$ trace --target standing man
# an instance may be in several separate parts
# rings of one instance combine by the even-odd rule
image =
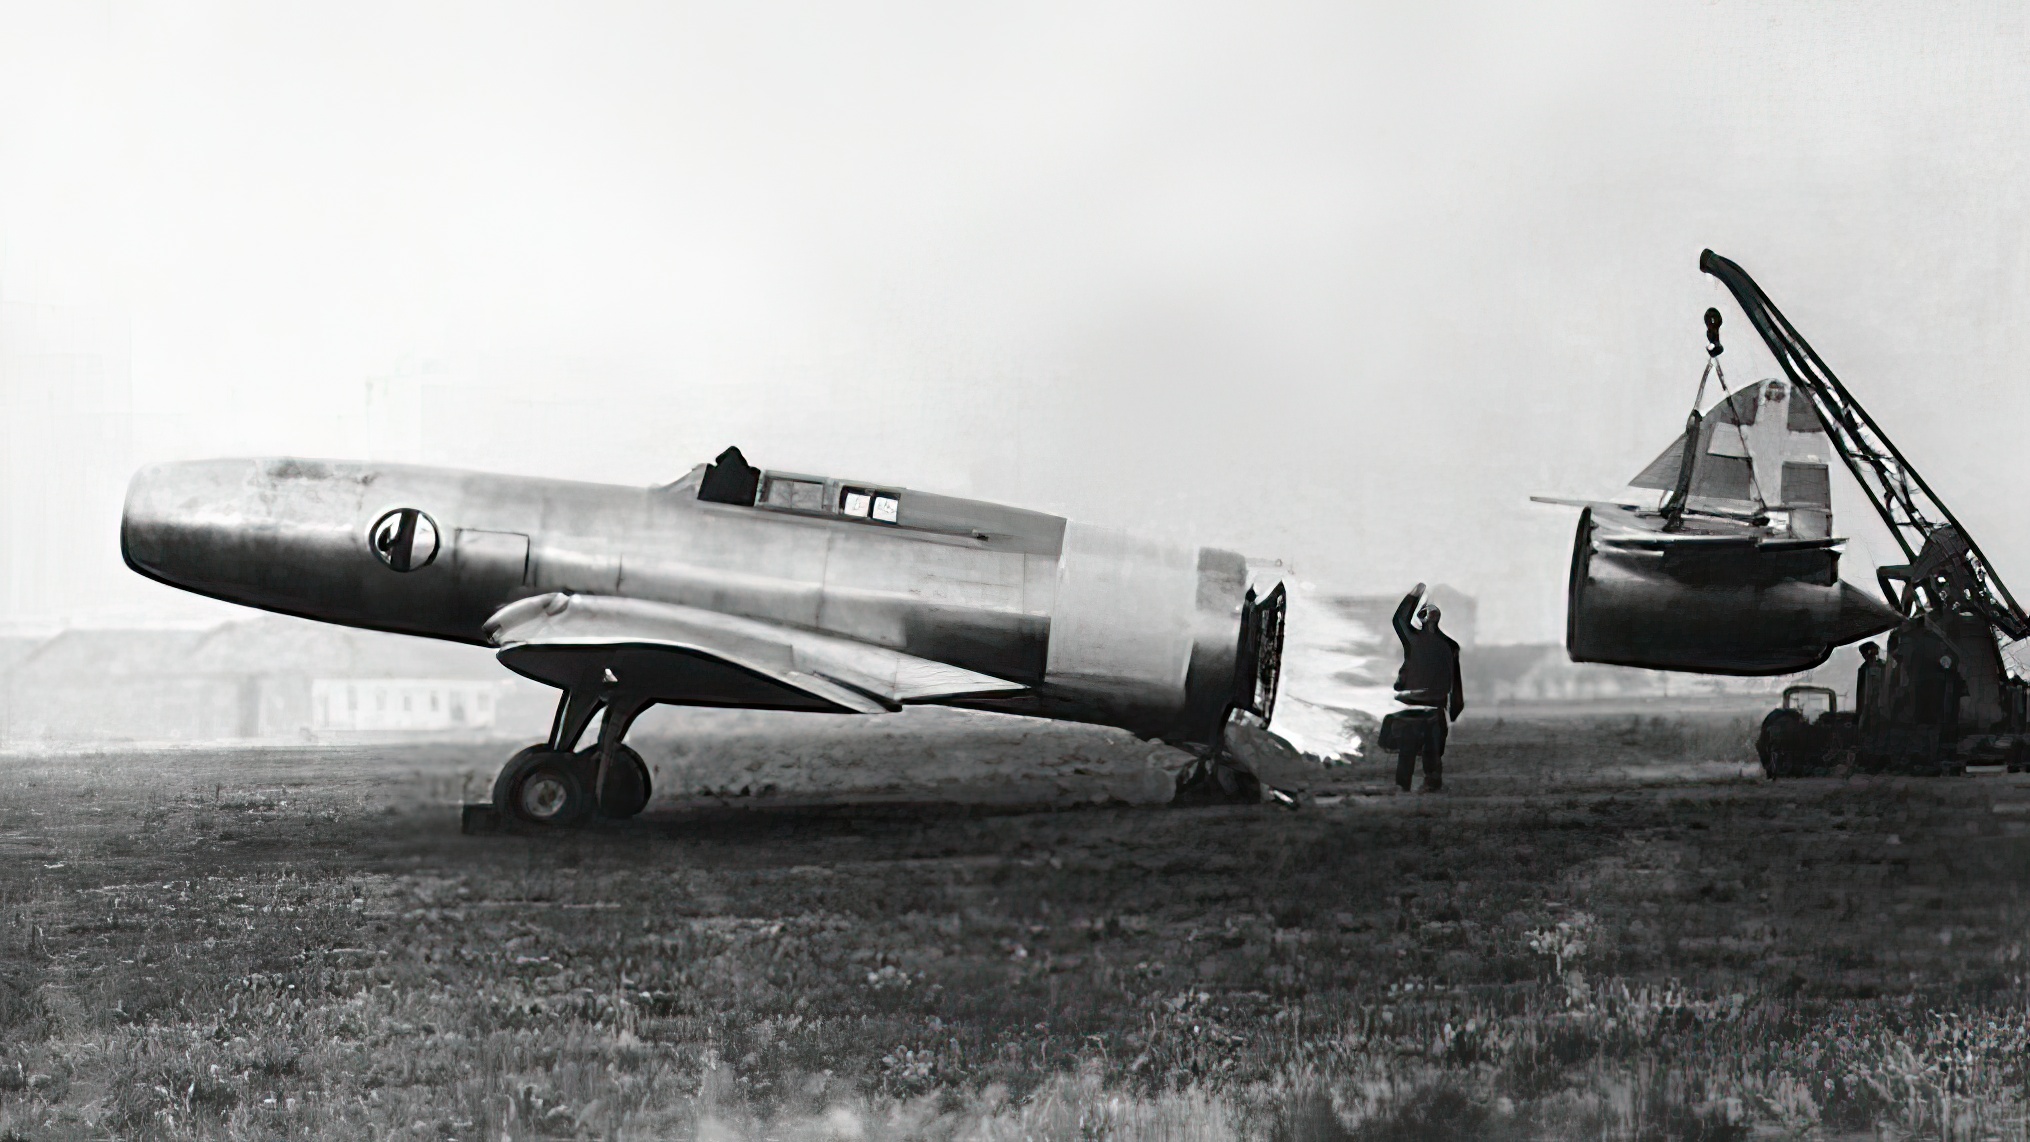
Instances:
[[[1857,671],[1854,704],[1859,726],[1870,728],[1880,717],[1879,707],[1885,702],[1886,668],[1879,656],[1879,648],[1874,642],[1868,642],[1859,647],[1863,662]]]
[[[1942,706],[1939,713],[1941,756],[1948,759],[1956,755],[1959,733],[1959,717],[1961,702],[1968,692],[1965,676],[1951,651],[1939,658]]]
[[[1913,699],[1912,720],[1918,725],[1935,727],[1935,759],[1948,758],[1956,751],[1960,700],[1967,692],[1965,678],[1958,662],[1956,649],[1928,624],[1905,642],[1911,673],[1910,685]]]
[[[1902,631],[1898,629],[1890,632],[1886,641],[1886,655],[1885,686],[1877,712],[1882,723],[1889,724],[1911,721],[1913,697],[1911,684],[1912,664],[1901,650]]]
[[[1427,586],[1420,582],[1396,609],[1391,623],[1403,646],[1404,661],[1395,682],[1397,701],[1414,708],[1391,716],[1399,720],[1396,736],[1399,756],[1396,777],[1399,788],[1408,793],[1418,757],[1424,760],[1424,792],[1438,792],[1442,787],[1442,758],[1448,734],[1448,720],[1456,720],[1464,706],[1458,645],[1438,628],[1442,612],[1434,605],[1420,604]]]

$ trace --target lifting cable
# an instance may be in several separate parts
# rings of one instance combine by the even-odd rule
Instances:
[[[1709,308],[1704,317],[1709,345],[1708,360],[1700,378],[1685,429],[1685,446],[1675,487],[1661,510],[1666,519],[1664,531],[1676,531],[1682,528],[1682,519],[1690,492],[1703,421],[1701,408],[1708,379],[1716,381],[1723,394],[1723,404],[1732,422],[1749,470],[1750,491],[1760,517],[1766,514],[1768,506],[1759,486],[1759,481],[1738,412],[1733,408],[1733,395],[1726,382],[1719,358],[1724,350],[1719,338],[1722,316],[1716,308]]]

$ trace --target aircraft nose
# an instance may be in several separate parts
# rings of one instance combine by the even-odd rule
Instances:
[[[221,569],[219,545],[231,519],[244,520],[244,513],[237,509],[254,474],[254,460],[207,461],[156,464],[140,469],[130,481],[121,523],[121,545],[126,564],[141,574],[179,586],[192,587]]]
[[[131,480],[122,520],[121,540],[124,559],[133,570],[167,584],[223,599],[276,609],[299,609],[313,597],[336,599],[329,578],[343,575],[358,542],[354,533],[364,479],[351,468],[290,459],[220,459],[159,464],[142,469]]]
[[[475,640],[478,625],[501,601],[488,596],[477,616],[459,610],[453,559],[438,557],[452,548],[451,532],[440,532],[438,521],[460,516],[462,487],[436,470],[294,458],[193,460],[149,466],[132,476],[121,524],[123,558],[134,571],[161,583],[231,602],[334,622]]]

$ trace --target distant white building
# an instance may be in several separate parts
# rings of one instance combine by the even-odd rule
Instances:
[[[404,678],[319,678],[310,681],[311,727],[312,732],[410,731],[433,732],[490,728],[494,724],[496,702],[512,685],[507,677],[494,682]]]

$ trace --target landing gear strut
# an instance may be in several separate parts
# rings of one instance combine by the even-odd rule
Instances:
[[[651,777],[640,755],[622,741],[633,720],[653,701],[619,691],[611,684],[595,688],[571,688],[560,698],[549,741],[521,750],[504,765],[495,782],[492,801],[496,812],[503,818],[544,825],[570,825],[594,815],[620,820],[639,814],[652,793]],[[606,711],[597,743],[582,750],[572,750],[596,713]]]

